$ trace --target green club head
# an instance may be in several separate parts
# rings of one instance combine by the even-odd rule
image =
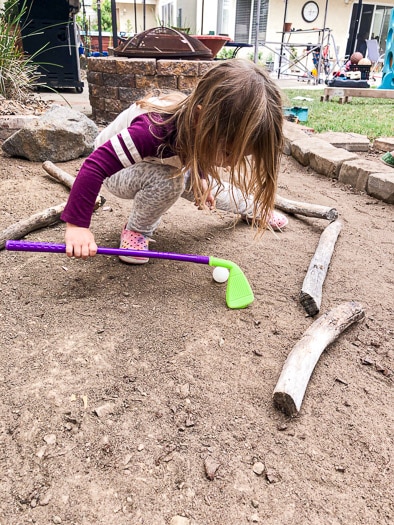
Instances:
[[[241,309],[246,307],[253,302],[254,298],[252,290],[246,277],[240,268],[234,263],[227,260],[209,257],[209,265],[217,267],[219,266],[229,269],[229,274],[226,291],[226,303],[229,308],[234,309]]]

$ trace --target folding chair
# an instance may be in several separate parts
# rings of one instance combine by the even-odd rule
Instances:
[[[379,44],[377,40],[375,39],[371,39],[373,40],[366,40],[367,46],[367,55],[369,59],[370,59],[372,63],[371,72],[375,72],[378,70],[379,64],[383,65],[384,61],[384,54],[380,54]]]

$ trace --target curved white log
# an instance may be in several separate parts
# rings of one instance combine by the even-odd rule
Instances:
[[[325,348],[337,339],[339,335],[353,323],[363,318],[365,314],[363,307],[358,302],[347,302],[336,307],[324,314],[309,327],[287,357],[273,394],[273,399],[275,406],[289,416],[296,416],[300,409],[309,380],[316,364]]]

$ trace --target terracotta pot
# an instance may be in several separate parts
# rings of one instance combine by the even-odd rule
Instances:
[[[197,39],[210,49],[214,59],[217,54],[225,44],[227,42],[231,40],[231,38],[227,36],[217,35],[193,35],[193,38]]]
[[[284,32],[290,32],[292,27],[292,23],[287,22],[285,23],[284,24]]]

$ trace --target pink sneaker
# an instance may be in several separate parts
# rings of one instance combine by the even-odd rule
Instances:
[[[130,230],[124,228],[121,235],[120,244],[120,248],[124,249],[141,250],[148,250],[149,239],[141,233]],[[131,264],[144,264],[148,262],[150,258],[144,257],[137,257],[122,255],[118,257],[121,261]]]
[[[268,222],[269,228],[275,231],[282,231],[286,227],[288,223],[288,219],[285,215],[274,210],[272,213],[270,218]],[[253,223],[252,222],[252,216],[249,214],[241,215],[241,219],[249,224]],[[258,223],[258,218],[257,221]]]
[[[285,215],[274,210],[272,213],[268,223],[271,228],[275,231],[280,231],[288,225],[288,220],[286,216]]]

